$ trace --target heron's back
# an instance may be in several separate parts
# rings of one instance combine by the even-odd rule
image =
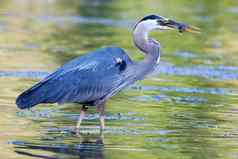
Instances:
[[[113,95],[113,92],[119,88],[124,82],[128,75],[124,75],[124,74],[129,66],[134,64],[133,63],[128,56],[122,49],[114,47],[108,48],[103,48],[90,53],[72,60],[64,65],[35,85],[29,89],[24,92],[18,97],[16,102],[19,108],[29,108],[40,103],[58,103],[60,104],[68,102],[74,102],[93,105],[98,101],[102,100],[109,95]]]

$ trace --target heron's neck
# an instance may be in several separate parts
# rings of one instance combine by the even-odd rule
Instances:
[[[134,40],[135,46],[139,49],[144,53],[146,54],[146,55],[143,61],[140,62],[147,63],[155,64],[159,61],[160,55],[159,48],[160,50],[160,44],[154,40],[150,38],[149,37],[149,31],[141,27],[137,28],[136,28],[133,34],[134,34]]]
[[[133,33],[134,41],[135,46],[143,52],[143,53],[148,54],[148,48],[147,48],[149,41],[148,31],[140,31],[143,29],[138,28],[137,27]]]
[[[145,55],[144,59],[142,61],[136,62],[137,70],[135,74],[137,75],[138,79],[143,79],[145,75],[146,75],[154,70],[156,66],[159,61],[160,57],[160,55],[159,51],[160,47],[159,43],[152,39],[148,37],[148,31],[143,31],[143,27],[140,31],[140,29],[135,29],[134,34],[134,42],[137,48],[141,50]]]

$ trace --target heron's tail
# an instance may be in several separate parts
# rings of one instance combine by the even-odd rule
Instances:
[[[18,108],[23,109],[30,108],[42,102],[42,94],[39,93],[42,93],[38,91],[40,86],[41,86],[39,82],[38,84],[37,84],[31,88],[27,90],[18,96],[16,100],[16,105],[17,103]]]

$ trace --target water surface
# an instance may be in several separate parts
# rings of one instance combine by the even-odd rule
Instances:
[[[69,158],[122,158],[126,159],[135,158],[147,158],[200,159],[209,158],[233,159],[238,158],[238,116],[238,62],[238,25],[237,21],[238,15],[238,2],[230,0],[219,0],[215,2],[207,0],[198,1],[172,0],[129,1],[123,0],[114,1],[110,0],[92,0],[68,1],[64,0],[54,1],[2,0],[0,7],[0,126],[0,153],[2,158],[44,158],[48,159]],[[81,135],[75,134],[74,129],[80,110],[80,106],[75,104],[66,104],[61,106],[50,104],[42,105],[31,110],[21,111],[16,108],[15,101],[17,95],[69,60],[101,47],[112,46],[118,46],[124,48],[133,59],[140,60],[144,57],[133,45],[131,32],[134,24],[138,19],[149,13],[156,13],[200,27],[203,31],[201,35],[181,34],[174,32],[155,32],[150,35],[161,42],[162,48],[161,62],[154,73],[143,81],[138,82],[118,94],[107,103],[106,124],[106,129],[103,134],[98,131],[98,116],[94,108],[90,108],[83,124]]]

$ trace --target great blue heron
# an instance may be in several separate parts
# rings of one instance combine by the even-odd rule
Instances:
[[[88,106],[95,106],[100,115],[99,119],[100,121],[100,130],[104,129],[104,112],[105,102],[111,97],[117,93],[122,89],[135,82],[135,81],[143,79],[146,75],[153,71],[160,58],[160,44],[155,40],[149,37],[148,34],[151,30],[160,29],[158,30],[176,29],[182,32],[188,31],[189,32],[195,32],[199,30],[195,27],[194,27],[168,19],[158,15],[148,15],[139,21],[135,26],[133,32],[134,41],[135,45],[141,52],[145,54],[145,58],[141,61],[132,61],[123,49],[115,47],[102,48],[75,59],[67,63],[23,93],[19,95],[16,101],[17,106],[21,109],[29,108],[41,103],[56,103],[60,104],[67,103],[78,103],[82,105],[79,119],[76,128],[79,128]]]

